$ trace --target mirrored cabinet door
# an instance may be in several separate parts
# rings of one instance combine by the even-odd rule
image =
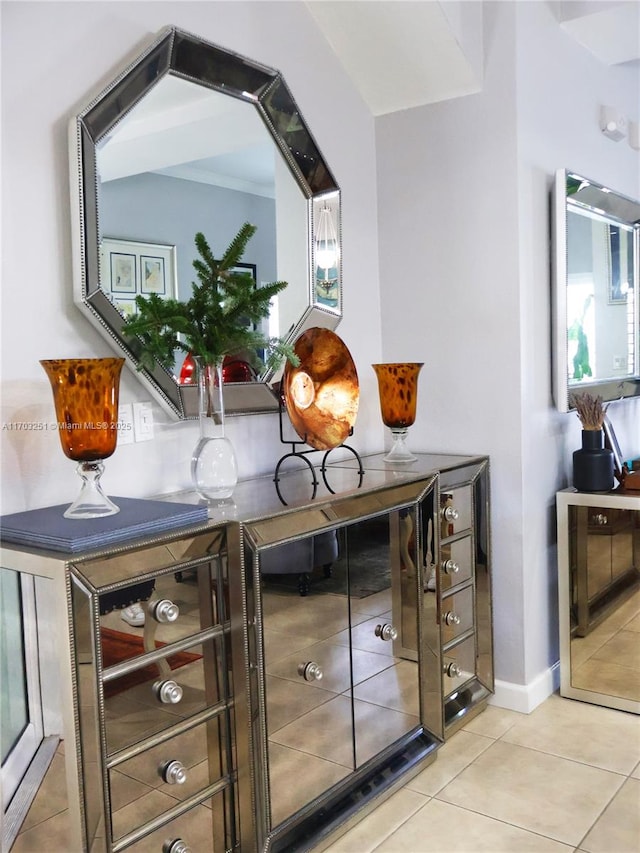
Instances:
[[[435,613],[430,614],[431,654],[427,667],[424,603],[424,540],[420,505],[414,500],[396,508],[380,510],[383,503],[377,496],[375,502],[364,499],[359,518],[356,501],[348,509],[338,506],[312,513],[325,520],[325,529],[295,538],[296,529],[308,531],[310,522],[303,513],[246,526],[245,565],[254,569],[248,582],[254,593],[257,675],[252,719],[265,719],[264,729],[254,727],[257,762],[256,786],[258,849],[298,851],[301,839],[328,832],[365,804],[367,797],[391,783],[395,773],[428,754],[436,742],[425,726],[425,717],[432,716],[437,726],[442,714],[442,698],[437,689],[440,679]],[[434,480],[412,486],[408,491],[423,498],[425,518],[434,512]],[[326,529],[326,518],[344,516],[344,522]],[[284,542],[277,532],[290,533]]]
[[[271,826],[277,825],[420,724],[419,677],[417,655],[408,660],[394,654],[394,641],[398,633],[392,608],[391,579],[401,585],[404,572],[412,594],[405,600],[404,622],[417,637],[416,540],[402,542],[406,561],[401,558],[399,537],[391,538],[392,522],[397,521],[397,513],[387,513],[262,552],[260,558],[262,581],[262,606],[271,814]],[[301,596],[299,590],[301,567],[311,575],[311,594]],[[414,531],[415,510],[404,510],[404,516]],[[402,620],[402,608],[396,614]]]
[[[561,694],[568,697],[633,712],[640,713],[640,673],[637,667],[640,623],[640,498],[627,494],[584,494],[568,490],[558,494],[558,550],[561,657]]]

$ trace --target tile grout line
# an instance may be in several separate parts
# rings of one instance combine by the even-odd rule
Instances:
[[[610,799],[602,809],[594,821],[593,821],[588,830],[581,839],[576,849],[580,851],[582,845],[588,836],[593,830],[596,825],[619,794],[626,783],[630,776],[624,779],[619,787],[613,794]]]
[[[527,746],[509,741],[504,741],[505,744],[534,752],[567,761],[580,766],[587,767],[627,779],[630,778],[636,767],[627,773],[605,767],[582,760],[564,755],[537,747],[531,746]]]
[[[423,794],[419,796],[426,797],[425,802],[421,804],[415,809],[397,826],[393,830],[383,837],[378,838],[375,843],[375,846],[370,848],[366,853],[373,853],[394,834],[419,812],[429,804],[433,798]],[[397,793],[408,789],[403,786]],[[420,793],[418,792],[412,791],[411,793]],[[350,851],[350,853],[357,853],[354,851]],[[358,825],[356,823],[355,829]],[[375,812],[370,813],[374,814]]]

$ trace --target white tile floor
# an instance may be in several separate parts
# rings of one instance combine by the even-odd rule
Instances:
[[[440,748],[436,761],[346,834],[327,849],[332,853],[502,853],[581,851],[588,853],[638,853],[640,849],[640,717],[563,698],[553,695],[528,716],[490,706]],[[12,853],[68,853],[65,795],[60,783],[64,776],[62,755],[57,755],[12,849]]]
[[[439,751],[436,762],[404,786],[396,795],[329,848],[330,853],[444,853],[452,850],[461,853],[519,853],[523,851],[587,851],[591,853],[637,853],[640,849],[640,719],[632,715],[568,700],[554,695],[528,716],[491,707],[451,738]]]

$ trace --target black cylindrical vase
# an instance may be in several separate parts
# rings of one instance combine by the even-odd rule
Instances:
[[[573,452],[573,484],[577,490],[587,492],[604,492],[612,489],[614,480],[614,467],[613,454],[611,450],[603,446],[604,435],[602,430],[582,430],[582,448]]]

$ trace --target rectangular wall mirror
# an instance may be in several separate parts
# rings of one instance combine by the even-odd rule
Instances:
[[[592,180],[563,169],[556,173],[553,203],[554,272],[553,283],[554,400],[560,412],[571,409],[571,395],[585,391],[601,396],[606,401],[640,395],[640,326],[638,308],[640,222],[640,204]]]

